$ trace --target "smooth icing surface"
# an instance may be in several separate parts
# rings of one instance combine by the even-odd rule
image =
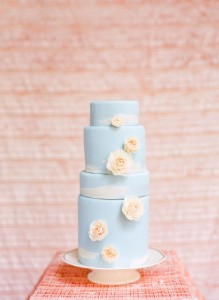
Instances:
[[[147,259],[148,243],[148,197],[143,197],[139,198],[143,201],[144,207],[144,214],[139,221],[131,221],[126,218],[122,212],[123,200],[102,200],[85,197],[80,195],[78,201],[78,232],[79,250],[78,255],[80,262],[89,266],[114,268],[117,267],[127,267],[140,264],[142,261]],[[108,228],[108,233],[105,238],[100,241],[92,241],[89,236],[89,232],[90,224],[96,220],[100,220],[101,219],[106,223]],[[115,247],[119,251],[119,256],[117,260],[110,264],[103,260],[101,254],[103,247],[107,247],[109,246]]]
[[[131,155],[134,163],[132,168],[131,173],[143,172],[146,168],[145,163],[145,146],[145,131],[143,126],[137,125],[139,126],[123,126],[119,128],[116,128],[112,126],[93,126],[85,127],[84,132],[84,142],[85,164],[85,171],[93,173],[111,174],[111,172],[106,169],[107,160],[111,152],[121,149],[124,147],[125,140],[131,137],[134,137],[138,139],[140,145],[140,149],[135,153]]]
[[[111,125],[111,121],[113,117],[117,116],[121,117],[123,121],[123,125],[137,125],[139,122],[139,106],[137,101],[98,101],[100,102],[95,102],[91,103],[90,108],[90,125],[93,126],[107,126]]]
[[[123,199],[129,195],[135,195],[139,197],[145,196],[149,194],[149,172],[147,171],[141,173],[131,174],[128,176],[119,176],[100,174],[93,174],[82,171],[80,174],[80,194],[87,197],[103,199]]]
[[[79,247],[78,250],[78,255],[86,259],[91,260],[95,259],[99,254],[98,252],[94,252],[88,251],[81,247]]]

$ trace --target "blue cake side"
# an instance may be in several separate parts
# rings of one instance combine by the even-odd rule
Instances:
[[[80,174],[80,195],[92,198],[107,199],[123,199],[127,196],[135,195],[139,197],[145,196],[149,194],[149,172],[147,171],[141,173],[131,174],[128,176],[118,176],[102,174],[95,174],[89,173],[82,171]]]
[[[147,260],[148,244],[148,206],[149,204],[148,197],[143,197],[139,198],[143,206],[143,214],[139,220],[129,220],[123,211],[124,200],[105,200],[89,198],[80,195],[78,201],[78,240],[79,242],[78,255],[80,262],[87,266],[108,268],[129,267],[137,267]],[[101,240],[92,240],[92,236],[90,234],[91,226],[95,221],[99,221],[103,223],[107,226],[107,235]],[[116,262],[110,262],[105,260],[103,254],[103,249],[107,249],[107,247],[116,249],[117,257]],[[94,237],[96,232],[94,231]]]
[[[126,140],[133,137],[137,139],[139,143],[139,148],[136,152],[131,155],[133,162],[133,167],[131,173],[143,172],[146,170],[145,159],[146,152],[145,131],[143,126],[137,125],[139,126],[122,126],[118,128],[111,126],[91,126],[85,127],[84,132],[84,143],[85,165],[85,172],[95,173],[110,174],[106,167],[108,156],[113,152],[119,150],[124,149],[124,145]]]
[[[137,101],[100,101],[96,102],[92,102],[90,106],[90,125],[93,126],[104,126],[111,125],[112,118],[117,117],[121,118],[123,122],[123,125],[135,125],[139,124],[139,106]]]

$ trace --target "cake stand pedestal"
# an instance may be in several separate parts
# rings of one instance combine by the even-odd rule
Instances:
[[[78,250],[77,248],[63,254],[61,259],[66,263],[75,267],[84,268],[92,270],[87,276],[88,280],[94,283],[101,284],[114,285],[118,285],[132,283],[140,279],[140,274],[137,270],[139,269],[151,267],[159,264],[163,262],[166,258],[165,254],[160,251],[156,249],[150,248],[148,251],[148,259],[142,264],[136,267],[122,268],[116,268],[112,269],[106,268],[97,268],[84,265],[79,262],[77,255]]]
[[[94,283],[100,284],[115,285],[126,284],[134,282],[140,279],[140,274],[138,271],[134,270],[93,270],[93,271],[89,273],[87,277],[89,281],[93,282]]]

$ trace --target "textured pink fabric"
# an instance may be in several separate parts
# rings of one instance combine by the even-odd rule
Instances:
[[[112,286],[94,284],[88,281],[87,275],[90,271],[83,269],[77,268],[64,264],[61,260],[60,253],[57,253],[41,278],[38,284],[28,299],[33,300],[41,300],[54,299],[58,300],[77,299],[99,299],[103,300],[108,299],[123,299],[172,300],[184,300],[188,299],[205,300],[191,279],[187,271],[179,259],[173,251],[166,251],[167,260],[158,266],[140,270],[141,278],[136,282],[128,285]]]
[[[148,168],[151,172],[150,197],[150,246],[175,250],[188,268],[191,275],[208,300],[219,300],[219,294],[219,133],[219,1],[178,1],[170,0],[158,1],[138,0],[104,1],[58,0],[49,1],[25,0],[9,1],[3,0],[0,6],[0,223],[0,299],[24,299],[31,290],[54,253],[59,249],[69,250],[77,246],[77,223],[76,206],[79,189],[79,172],[84,168],[83,147],[83,127],[89,124],[89,103],[94,99],[139,99],[141,109],[141,123],[145,126],[147,135],[147,156]]]

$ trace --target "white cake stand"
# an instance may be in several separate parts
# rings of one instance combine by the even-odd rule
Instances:
[[[97,268],[88,266],[81,264],[78,260],[78,250],[77,248],[63,254],[61,259],[66,263],[73,266],[92,270],[87,277],[89,281],[99,284],[116,285],[132,283],[140,279],[140,273],[136,270],[139,269],[146,268],[154,266],[162,262],[167,258],[160,250],[150,248],[148,251],[148,258],[146,262],[141,265],[137,267],[123,268],[116,268],[112,269],[106,268]]]

